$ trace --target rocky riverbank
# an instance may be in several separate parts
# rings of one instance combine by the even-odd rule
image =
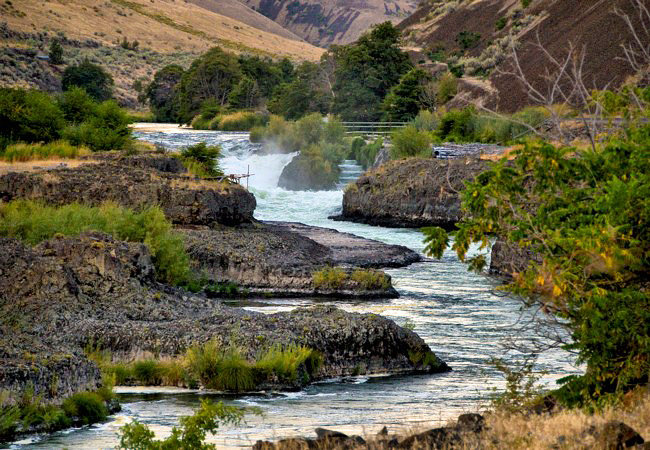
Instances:
[[[419,261],[419,255],[404,247],[388,245],[329,230],[297,224],[258,223],[252,216],[257,202],[252,194],[239,185],[204,181],[190,177],[178,159],[158,154],[124,156],[118,153],[95,154],[84,163],[25,172],[11,172],[0,176],[0,200],[31,199],[54,205],[62,205],[76,202],[93,205],[108,201],[134,209],[160,204],[166,216],[183,234],[195,270],[212,281],[234,283],[246,288],[251,294],[269,296],[293,296],[300,295],[354,297],[397,297],[397,293],[391,286],[390,277],[382,272],[358,272],[341,283],[316,284],[313,279],[317,272],[330,267],[340,267],[351,273],[358,268],[400,267]],[[380,282],[367,282],[372,277]]]
[[[214,341],[222,348],[236,348],[251,362],[267,349],[300,346],[318,354],[323,364],[300,370],[301,376],[288,380],[263,372],[254,389],[296,389],[312,381],[335,376],[447,371],[449,367],[413,332],[375,314],[348,313],[332,307],[300,308],[292,311],[266,315],[226,306],[205,292],[196,294],[157,281],[155,260],[146,244],[121,241],[103,233],[91,231],[75,236],[56,235],[32,247],[14,238],[0,238],[0,356],[0,390],[4,403],[17,403],[27,392],[44,403],[58,403],[76,393],[96,390],[103,385],[102,373],[90,354],[98,349],[116,362],[136,361],[144,356],[157,360],[182,359],[188,348]],[[62,167],[6,173],[0,177],[0,200],[30,199],[57,206],[76,202],[94,205],[107,201],[135,209],[159,204],[182,238],[194,273],[211,283],[234,282],[260,295],[396,296],[389,277],[375,268],[404,266],[420,259],[419,255],[401,246],[392,246],[321,228],[292,223],[257,222],[252,216],[256,199],[241,186],[191,179],[176,159],[154,154],[123,157],[117,154],[95,154],[91,161]]]
[[[458,192],[462,189],[464,181],[473,179],[476,175],[487,168],[487,162],[477,158],[455,159],[409,158],[409,159],[390,161],[368,172],[347,188],[344,195],[341,215],[332,218],[336,220],[345,220],[382,226],[412,228],[427,226],[439,226],[450,230],[461,217],[460,197]]]
[[[347,313],[332,307],[301,308],[290,312],[266,315],[224,306],[220,302],[157,283],[151,257],[145,245],[118,241],[102,233],[90,232],[75,238],[54,238],[31,248],[13,239],[0,239],[3,251],[0,255],[0,306],[3,337],[0,350],[0,389],[18,394],[28,388],[46,400],[55,400],[82,390],[93,390],[101,385],[101,377],[96,365],[87,359],[84,349],[94,345],[110,352],[114,358],[129,360],[145,353],[160,357],[181,355],[190,345],[216,338],[225,346],[236,344],[250,356],[271,345],[299,344],[317,350],[323,356],[323,364],[314,379],[361,373],[397,373],[413,371],[448,371],[446,364],[433,356],[428,346],[415,334],[378,315]]]

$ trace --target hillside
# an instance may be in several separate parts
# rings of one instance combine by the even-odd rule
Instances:
[[[333,44],[346,44],[354,41],[364,32],[374,24],[389,21],[396,23],[402,20],[415,10],[419,0],[303,0],[286,1],[282,0],[240,0],[248,6],[281,25],[312,44],[322,47],[327,47]]]
[[[570,44],[586,51],[583,70],[586,82],[591,87],[600,88],[618,86],[632,73],[625,61],[620,60],[623,56],[622,43],[630,40],[631,36],[622,19],[615,14],[615,8],[631,13],[631,2],[627,0],[604,0],[589,2],[578,0],[533,0],[525,9],[519,0],[426,1],[408,18],[399,25],[406,37],[406,41],[419,62],[431,68],[440,68],[440,62],[464,66],[465,78],[460,84],[461,93],[492,107],[505,111],[514,111],[530,103],[522,84],[510,75],[499,74],[495,67],[505,71],[513,68],[509,43],[515,43],[523,72],[536,87],[543,87],[547,62],[536,41],[556,57],[564,56]]]
[[[258,24],[261,29],[210,10],[212,2],[205,0],[194,3],[166,0],[114,0],[106,1],[98,0],[47,1],[25,0],[19,2],[3,2],[0,6],[0,86],[20,86],[55,91],[60,90],[59,79],[64,66],[55,66],[37,58],[38,54],[46,55],[52,38],[57,37],[63,45],[65,64],[74,64],[86,59],[104,66],[115,79],[115,96],[122,105],[137,107],[136,93],[132,84],[139,79],[150,80],[157,70],[169,64],[178,64],[186,68],[196,56],[214,46],[220,46],[228,51],[274,57],[288,57],[294,60],[318,60],[324,51],[305,42],[288,32],[282,32],[279,26],[234,0],[218,1],[220,7],[213,9],[235,15],[240,10],[242,18],[253,24]],[[119,44],[125,40],[131,44],[138,42],[137,49],[124,48]]]

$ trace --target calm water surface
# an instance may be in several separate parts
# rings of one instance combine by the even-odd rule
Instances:
[[[236,405],[261,407],[264,417],[249,416],[244,426],[223,429],[211,440],[223,448],[247,447],[259,439],[270,439],[298,435],[312,435],[315,427],[321,426],[354,433],[375,433],[386,424],[392,430],[436,425],[463,412],[477,411],[493,388],[503,386],[503,380],[487,362],[491,357],[521,358],[521,355],[506,353],[500,343],[512,333],[512,326],[521,316],[520,304],[514,299],[494,294],[495,283],[488,278],[468,272],[449,249],[440,261],[428,261],[400,269],[388,270],[401,297],[393,300],[340,301],[336,300],[317,301],[355,312],[380,314],[401,323],[414,323],[415,330],[454,371],[445,374],[398,377],[365,377],[331,380],[311,386],[300,392],[268,395],[226,396],[176,389],[117,388],[124,410],[101,425],[57,433],[43,438],[33,438],[14,444],[13,448],[113,448],[119,443],[118,428],[134,419],[149,425],[159,437],[167,436],[181,415],[191,415],[202,398],[207,396]],[[342,191],[312,192],[292,192],[277,188],[278,176],[294,155],[262,155],[258,146],[251,144],[246,134],[180,130],[172,127],[164,132],[138,132],[138,138],[176,148],[202,141],[222,145],[224,152],[221,164],[226,173],[252,173],[250,188],[257,198],[256,219],[292,221],[332,228],[388,243],[405,245],[419,252],[424,251],[420,231],[377,227],[327,220],[328,216],[341,210]],[[548,383],[575,371],[569,355],[559,350],[541,355],[539,368],[549,372],[543,379]],[[315,304],[315,299],[268,299],[262,303],[249,302],[243,305],[250,310],[269,313]]]

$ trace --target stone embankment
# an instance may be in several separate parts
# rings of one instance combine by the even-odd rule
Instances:
[[[408,227],[439,226],[450,230],[462,218],[459,192],[463,187],[463,182],[472,179],[488,167],[487,162],[476,158],[452,159],[410,158],[409,159],[390,161],[366,173],[346,189],[343,200],[342,214],[333,219],[350,221],[390,227]]]

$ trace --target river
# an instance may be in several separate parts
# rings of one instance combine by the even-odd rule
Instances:
[[[225,428],[209,440],[222,448],[250,447],[257,439],[274,439],[298,435],[312,436],[314,428],[319,426],[356,434],[373,434],[385,425],[392,431],[436,426],[461,413],[479,411],[494,388],[504,387],[503,378],[488,362],[491,357],[503,357],[510,360],[522,358],[518,353],[506,353],[500,342],[512,335],[513,326],[522,314],[518,300],[495,293],[495,280],[469,272],[449,249],[441,260],[418,263],[405,268],[388,270],[400,295],[399,299],[354,301],[348,300],[279,299],[246,302],[243,306],[251,310],[268,313],[319,303],[331,304],[349,311],[381,314],[401,324],[408,323],[454,371],[445,374],[383,377],[362,377],[332,380],[312,385],[300,392],[266,395],[224,396],[177,389],[116,388],[124,410],[105,423],[79,429],[68,430],[43,437],[31,437],[15,444],[12,448],[114,448],[119,442],[118,428],[134,419],[150,426],[158,437],[166,436],[181,416],[191,414],[205,396],[243,406],[255,405],[262,409],[264,416],[247,416],[245,424],[236,428]],[[326,218],[341,209],[342,191],[310,192],[291,192],[276,187],[280,172],[294,155],[261,155],[258,146],[250,143],[245,133],[198,132],[170,127],[163,131],[135,133],[138,138],[175,148],[202,141],[223,146],[221,165],[227,173],[251,173],[250,188],[257,198],[256,218],[264,220],[298,221],[307,224],[327,227],[388,243],[405,245],[419,252],[423,251],[422,235],[418,230],[384,228],[344,222],[334,222]],[[549,383],[576,370],[568,353],[556,350],[544,353],[538,360],[539,368],[547,372],[542,381]]]

